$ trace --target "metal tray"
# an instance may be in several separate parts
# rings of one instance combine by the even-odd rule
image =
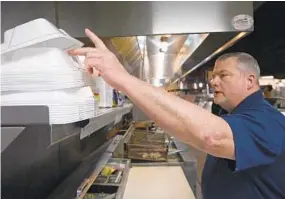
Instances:
[[[140,145],[138,146],[147,145],[148,147],[151,146],[156,146],[165,147],[167,146],[166,135],[163,133],[156,134],[154,133],[150,133],[145,131],[141,131],[135,130],[131,136],[129,142],[126,144],[129,146]]]
[[[165,149],[161,148],[137,148],[139,149],[134,148],[130,150],[129,150],[127,154],[128,158],[138,160],[145,160],[158,162],[159,161],[166,161],[167,159],[168,153],[166,147]]]
[[[138,130],[134,130],[127,143],[127,157],[131,159],[139,160],[158,161],[166,161],[168,153],[168,147],[166,135],[163,133],[156,134],[154,133],[143,131]]]

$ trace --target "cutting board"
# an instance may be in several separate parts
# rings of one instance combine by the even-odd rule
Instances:
[[[124,194],[123,199],[196,199],[191,189],[182,169],[180,166],[165,166],[141,167],[132,167],[130,170]]]

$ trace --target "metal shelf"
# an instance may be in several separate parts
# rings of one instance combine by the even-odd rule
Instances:
[[[49,110],[47,106],[1,106],[2,117],[1,120],[1,129],[4,133],[2,142],[6,146],[1,150],[4,150],[15,138],[19,136],[21,132],[33,130],[34,132],[36,126],[42,130],[37,129],[37,131],[43,131],[44,128],[49,133],[50,141],[49,145],[53,144],[69,137],[77,133],[80,133],[80,140],[90,135],[98,130],[103,127],[114,122],[114,125],[122,120],[122,116],[130,112],[132,108],[132,104],[127,104],[122,107],[111,108],[107,109],[99,109],[97,116],[93,118],[82,121],[74,122],[76,123],[63,124],[49,125]],[[17,127],[21,127],[20,129]]]
[[[124,115],[130,112],[133,106],[132,104],[127,104],[122,107],[108,108],[99,109],[98,114],[97,116],[89,120],[89,124],[82,128],[80,135],[80,139],[82,139],[88,136],[89,136],[101,128],[113,122],[114,122],[114,125],[121,121],[123,115]]]

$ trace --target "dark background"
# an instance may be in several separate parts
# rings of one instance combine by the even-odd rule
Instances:
[[[268,75],[272,75],[276,78],[285,78],[285,2],[264,2],[259,8],[255,10],[254,15],[255,24],[254,25],[254,30],[252,33],[224,52],[222,53],[233,52],[246,52],[250,54],[256,58],[260,66],[262,76]],[[203,76],[205,69],[212,68],[217,57],[216,57],[189,75],[189,79],[191,79],[195,76]]]

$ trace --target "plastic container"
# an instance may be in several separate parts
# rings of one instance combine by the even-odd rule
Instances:
[[[63,50],[67,50],[83,46],[83,43],[75,39],[70,36],[63,30],[59,29],[51,23],[45,19],[39,18],[20,25],[8,30],[4,34],[4,42],[1,46],[1,54],[12,52],[22,48],[33,47],[53,47],[58,48]]]
[[[113,107],[113,88],[106,83],[102,77],[97,77],[95,80],[95,87],[92,88],[94,88],[94,92],[99,93],[100,98],[98,106],[102,108],[108,108]]]

